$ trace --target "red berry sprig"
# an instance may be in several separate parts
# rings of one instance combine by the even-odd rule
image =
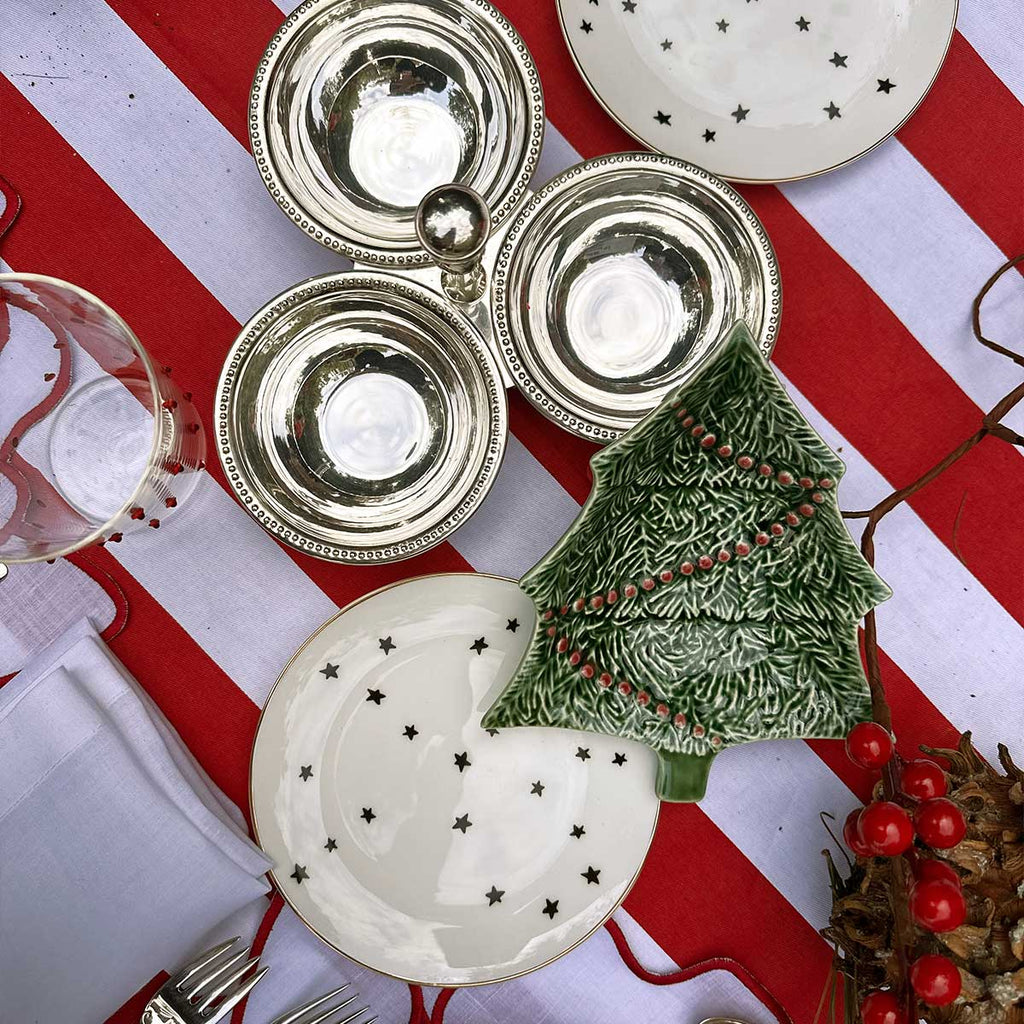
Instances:
[[[938,954],[927,954],[915,960],[910,970],[910,981],[916,995],[925,1002],[934,1006],[945,1006],[951,1003],[959,996],[962,986],[962,977],[957,967],[945,956]]]
[[[860,1003],[860,1013],[863,1024],[906,1024],[906,1016],[900,1003],[892,992],[878,990],[868,993]]]
[[[900,775],[900,787],[905,794],[915,800],[928,800],[946,795],[948,786],[945,774],[939,765],[929,759],[917,759],[905,763],[902,767]]]
[[[927,879],[917,882],[911,889],[909,901],[911,916],[919,926],[929,931],[937,933],[952,931],[965,922],[967,910],[966,902],[959,884],[944,879]]]
[[[966,834],[966,823],[962,813],[952,801],[944,797],[940,797],[923,801],[914,814],[914,824],[918,837],[926,844],[935,849],[949,849],[959,844]]]
[[[889,762],[893,755],[894,747],[891,735],[880,724],[873,722],[863,722],[854,726],[846,738],[845,745],[847,754],[854,763],[865,769],[879,769]]]
[[[875,855],[893,857],[903,853],[913,844],[914,830],[908,812],[892,801],[875,801],[865,807],[860,813],[858,820],[859,835],[866,847]]]

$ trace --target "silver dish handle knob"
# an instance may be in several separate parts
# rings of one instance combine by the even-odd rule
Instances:
[[[485,200],[473,189],[458,183],[438,186],[426,194],[418,206],[415,219],[416,232],[422,246],[441,269],[441,282],[446,295],[453,301],[464,304],[474,302],[482,296],[487,286],[487,276],[482,261],[491,226],[490,210]]]

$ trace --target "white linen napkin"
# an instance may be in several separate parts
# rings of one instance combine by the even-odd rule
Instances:
[[[153,976],[181,962],[200,938],[269,891],[264,875],[271,863],[248,839],[241,813],[208,779],[154,704],[83,620],[43,651],[0,691],[0,1024],[100,1024]],[[182,679],[182,686],[196,686],[198,681]]]

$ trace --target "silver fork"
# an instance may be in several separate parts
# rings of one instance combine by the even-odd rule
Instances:
[[[243,945],[236,947],[240,940],[236,937],[209,950],[184,967],[166,982],[146,1006],[140,1024],[214,1024],[226,1016],[252,989],[267,971],[267,967],[253,971],[259,960],[258,956],[247,960],[249,949]]]
[[[353,993],[340,1002],[334,1002],[340,995],[350,988],[348,983],[337,989],[276,1019],[272,1024],[357,1024],[374,1024],[379,1018],[375,1015],[365,1019],[361,1015],[370,1011],[370,1006],[363,1006],[343,1017],[334,1015],[339,1014],[359,998],[357,993]],[[333,1004],[315,1016],[311,1015],[329,1003]]]

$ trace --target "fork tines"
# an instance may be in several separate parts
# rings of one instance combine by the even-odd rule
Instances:
[[[225,1016],[247,995],[267,971],[266,967],[255,971],[259,960],[258,956],[247,959],[249,950],[244,945],[234,951],[239,938],[235,937],[211,949],[180,970],[169,982],[178,998],[173,1000],[176,1009],[187,1021],[189,1017],[212,1024]]]
[[[373,1024],[378,1020],[378,1016],[363,1017],[370,1012],[370,1006],[363,1006],[345,1014],[350,1006],[359,999],[358,993],[351,993],[339,1002],[338,998],[350,988],[349,984],[345,984],[311,1002],[299,1007],[276,1019],[272,1024]]]

